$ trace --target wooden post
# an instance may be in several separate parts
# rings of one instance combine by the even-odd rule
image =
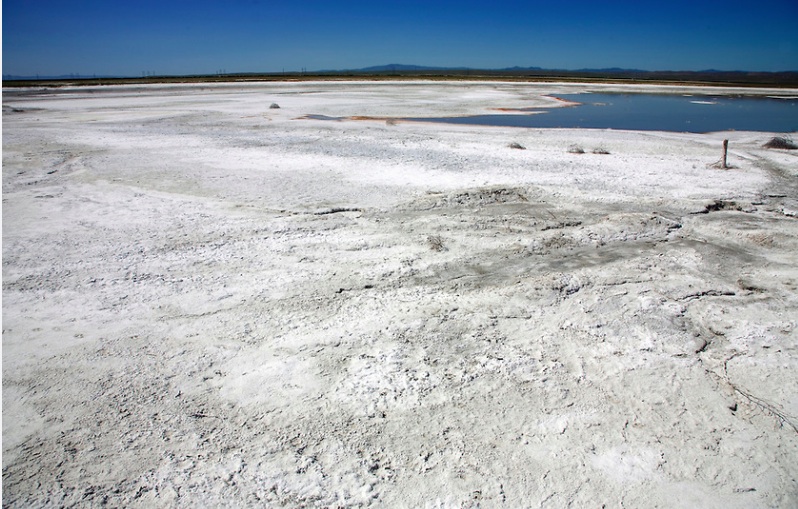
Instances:
[[[724,169],[728,169],[727,162],[728,139],[724,139],[723,142],[723,150],[721,162],[721,168]]]

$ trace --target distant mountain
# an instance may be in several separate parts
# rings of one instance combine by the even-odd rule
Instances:
[[[652,81],[663,81],[726,84],[753,85],[798,86],[798,71],[767,72],[763,71],[727,71],[713,70],[691,71],[652,71],[614,67],[610,68],[552,69],[531,66],[527,67],[518,66],[494,69],[483,69],[463,67],[437,67],[401,64],[390,64],[345,71],[325,71],[324,74],[393,74],[411,76],[418,74],[432,76],[436,74],[451,76],[474,77],[478,75],[486,77],[513,77],[574,80],[582,78],[591,79],[612,79]]]
[[[178,82],[207,79],[217,81],[240,78],[253,79],[286,76],[323,77],[327,76],[424,77],[457,77],[469,79],[501,79],[506,78],[532,80],[629,80],[662,82],[791,87],[798,87],[798,71],[767,72],[759,71],[725,71],[713,70],[691,71],[651,71],[621,68],[587,68],[575,70],[559,69],[549,69],[532,66],[523,67],[517,66],[493,69],[484,69],[464,67],[438,67],[392,63],[355,69],[310,71],[216,73],[178,76],[170,75],[136,77],[132,76],[82,75],[73,74],[57,76],[34,76],[2,75],[5,86],[26,86],[31,82],[60,82],[88,84],[150,81],[159,82],[163,81]]]
[[[395,71],[399,72],[416,71],[451,71],[455,70],[462,71],[471,69],[464,67],[435,67],[414,65],[396,64],[389,64],[385,65],[374,66],[353,70],[356,72],[390,72]]]
[[[646,75],[657,76],[662,75],[685,76],[693,75],[698,76],[710,75],[725,76],[753,75],[764,76],[795,75],[798,71],[779,71],[775,72],[759,71],[724,71],[711,69],[707,70],[693,71],[667,70],[651,71],[639,69],[614,67],[606,68],[585,68],[577,69],[545,68],[534,66],[516,66],[501,68],[444,67],[440,66],[428,66],[401,64],[392,64],[373,66],[356,69],[315,71],[321,73],[383,73],[390,72],[405,73],[420,72],[424,73],[437,71],[448,72],[466,71],[471,72],[499,73],[503,72],[514,73],[533,73],[570,75],[575,74],[633,75]]]
[[[374,66],[351,70],[354,72],[389,72],[393,71],[400,72],[425,71],[481,71],[485,70],[496,71],[514,71],[512,72],[524,71],[543,70],[539,67],[521,67],[517,66],[499,69],[483,69],[467,67],[457,67],[427,66],[398,64],[389,64],[385,65]],[[330,73],[335,71],[326,71]]]
[[[603,73],[644,73],[650,71],[646,71],[637,69],[630,69],[614,67],[612,68],[584,68],[569,72]]]
[[[498,70],[515,72],[522,71],[538,71],[543,70],[542,68],[538,67],[526,67],[512,66],[514,67],[510,67],[499,69]]]

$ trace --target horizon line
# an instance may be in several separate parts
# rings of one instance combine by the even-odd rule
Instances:
[[[3,73],[1,79],[10,81],[17,80],[87,79],[120,79],[196,77],[258,75],[278,76],[283,75],[317,75],[342,73],[380,74],[388,72],[404,73],[417,71],[480,72],[521,72],[525,71],[579,73],[613,72],[620,73],[675,73],[692,74],[721,73],[734,74],[747,73],[765,75],[798,73],[798,69],[775,71],[767,71],[744,69],[725,70],[712,68],[697,70],[673,69],[660,69],[654,70],[617,67],[589,68],[570,69],[566,68],[546,68],[534,66],[515,66],[496,68],[429,66],[394,63],[356,68],[305,70],[307,69],[272,71],[240,71],[228,72],[224,69],[211,72],[183,73],[160,73],[153,71],[144,71],[140,74],[114,74],[80,73],[46,74],[38,73],[34,75]]]

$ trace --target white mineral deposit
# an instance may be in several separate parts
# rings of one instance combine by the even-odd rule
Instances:
[[[3,98],[2,314],[3,504],[10,507],[593,507],[796,507],[798,491],[798,154],[761,146],[777,133],[735,131],[708,134],[472,126],[417,122],[407,118],[478,115],[536,107],[570,107],[555,96],[588,90],[691,94],[701,102],[702,88],[644,86],[451,82],[290,82],[6,89]],[[729,139],[728,170],[715,169],[723,139]],[[758,90],[763,95],[797,95],[795,91]],[[739,91],[713,88],[715,96]]]

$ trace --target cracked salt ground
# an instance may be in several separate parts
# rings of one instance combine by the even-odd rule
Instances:
[[[3,496],[8,506],[93,506],[460,507],[533,506],[786,507],[795,505],[798,450],[796,376],[798,222],[786,212],[795,207],[798,160],[789,153],[761,149],[768,133],[677,134],[594,131],[533,131],[369,122],[292,120],[309,112],[337,116],[416,114],[416,98],[440,115],[479,113],[482,108],[527,106],[536,96],[576,85],[460,84],[297,84],[194,87],[105,88],[90,94],[4,94],[4,104],[24,111],[3,118]],[[709,170],[723,138],[729,138],[736,170]],[[609,155],[567,153],[572,144],[608,147]],[[527,150],[507,148],[514,139]]]

